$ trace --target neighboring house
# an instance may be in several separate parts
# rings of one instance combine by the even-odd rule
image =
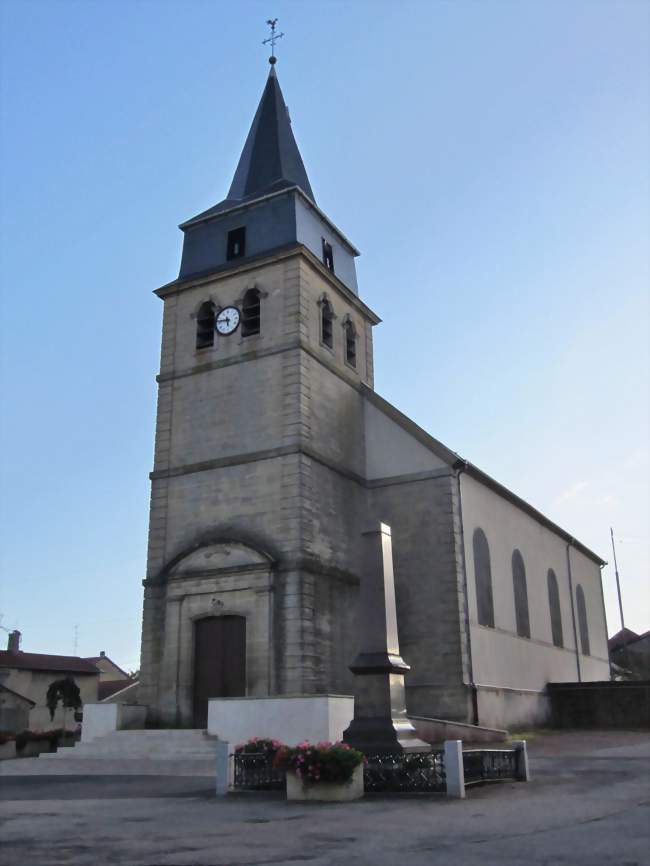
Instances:
[[[98,657],[87,657],[85,660],[93,664],[99,669],[100,675],[99,679],[100,683],[104,683],[127,680],[131,680],[130,675],[109,658],[103,649]]]
[[[52,720],[46,702],[47,691],[51,683],[67,676],[71,677],[79,688],[82,704],[98,702],[99,669],[85,658],[24,652],[19,650],[20,632],[14,631],[9,636],[7,651],[0,651],[0,686],[34,705],[29,709],[27,727],[33,731],[50,730],[64,727],[74,730],[77,723],[71,710],[65,712],[59,704]]]
[[[29,714],[31,709],[35,707],[35,702],[0,684],[0,732],[9,732],[13,733],[27,729],[29,726]]]
[[[85,659],[96,666],[100,672],[98,691],[98,701],[103,702],[125,701],[132,702],[136,700],[138,679],[129,675],[106,655],[105,651],[101,651],[99,657],[89,657]]]
[[[640,635],[624,627],[608,641],[611,662],[615,669],[615,674],[618,679],[650,679],[650,630]]]

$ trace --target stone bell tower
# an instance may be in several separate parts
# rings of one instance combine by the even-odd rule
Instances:
[[[355,268],[356,249],[317,206],[294,136],[273,64],[226,199],[181,225],[184,241],[179,278],[155,291],[164,307],[147,569],[143,619],[140,702],[149,705],[150,719],[162,724],[205,727],[208,697],[351,691],[349,664],[356,651],[354,621],[359,579],[359,535],[365,519],[363,389],[372,386],[372,326],[380,320],[358,297]]]

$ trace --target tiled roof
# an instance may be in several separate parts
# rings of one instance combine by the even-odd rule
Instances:
[[[73,673],[99,674],[98,668],[88,660],[78,657],[73,657],[35,653],[19,652],[15,653],[5,650],[0,652],[0,668],[10,668],[36,671],[40,670]]]
[[[137,682],[137,680],[128,678],[120,680],[101,682],[98,685],[98,700],[101,701],[111,696],[117,692]]]
[[[36,706],[36,703],[32,700],[0,683],[0,690],[8,693],[18,698],[28,704],[32,706]]]
[[[614,651],[625,646],[629,643],[638,639],[639,635],[631,630],[626,628],[623,628],[608,640],[608,646],[610,651]]]
[[[85,660],[90,662],[98,666],[98,663],[103,660],[107,662],[115,669],[123,674],[124,678],[128,678],[128,673],[125,671],[118,665],[110,659],[106,654],[102,656],[90,657],[86,657]]]

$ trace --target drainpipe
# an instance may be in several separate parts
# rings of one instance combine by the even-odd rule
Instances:
[[[568,575],[570,594],[572,619],[574,639],[576,659],[578,682],[582,682],[580,662],[580,649],[578,643],[578,638],[576,624],[573,586],[571,564],[570,549],[575,539],[570,538],[566,546],[566,551]]]
[[[463,579],[463,590],[465,609],[465,622],[468,657],[468,673],[472,704],[472,724],[479,725],[477,690],[474,680],[470,624],[469,613],[468,586],[465,549],[464,525],[462,507],[461,483],[460,476],[467,466],[467,462],[463,461],[454,466],[457,470],[455,475],[457,483],[460,527],[460,539]]]

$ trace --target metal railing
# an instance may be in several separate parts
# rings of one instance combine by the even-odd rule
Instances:
[[[234,768],[233,779],[234,788],[240,790],[254,790],[258,791],[271,790],[284,790],[286,786],[286,776],[285,769],[274,768],[272,757],[263,752],[255,753],[238,752],[233,755]]]
[[[517,780],[521,778],[519,751],[515,749],[482,749],[463,751],[464,785],[478,784],[490,781],[508,780]]]
[[[445,793],[446,787],[443,753],[439,750],[426,753],[408,753],[373,755],[367,756],[367,762],[364,767],[364,787],[366,792],[419,793]]]

